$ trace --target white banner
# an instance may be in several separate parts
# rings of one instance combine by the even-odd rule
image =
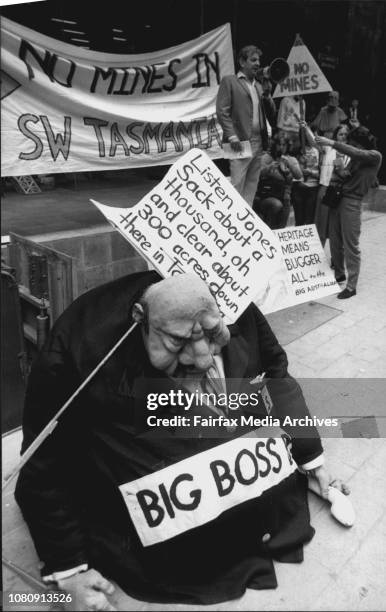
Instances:
[[[119,232],[165,277],[188,272],[195,273],[208,284],[227,323],[234,323],[259,291],[265,289],[281,262],[280,246],[275,234],[255,213],[211,160],[206,153],[197,149],[192,149],[178,160],[169,170],[161,182],[135,206],[129,209],[107,206],[91,200]]]
[[[269,283],[264,290],[260,290],[254,299],[255,303],[264,314],[277,311],[285,308],[330,295],[338,292],[340,288],[329,265],[315,225],[294,226],[274,231],[280,243],[282,261],[280,266],[273,270]]]
[[[180,534],[205,524],[214,519],[227,510],[244,502],[261,496],[263,492],[277,485],[295,471],[297,467],[282,437],[277,437],[279,429],[263,434],[264,428],[257,433],[253,432],[215,447],[119,487],[135,527],[143,545],[148,546],[165,541]]]
[[[230,25],[226,24],[192,41],[161,51],[135,55],[106,54],[87,50],[55,40],[3,18],[1,32],[2,81],[1,86],[2,108],[2,176],[115,169],[172,163],[184,152],[194,147],[205,149],[211,157],[222,157],[221,143],[222,133],[215,114],[215,101],[220,80],[225,75],[234,73]]]

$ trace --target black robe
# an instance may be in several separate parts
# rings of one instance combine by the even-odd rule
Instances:
[[[119,486],[225,442],[211,433],[209,437],[180,437],[172,427],[161,435],[145,426],[146,407],[143,397],[156,380],[162,388],[170,388],[171,381],[150,365],[142,340],[141,331],[138,326],[63,415],[57,427],[21,471],[16,488],[16,497],[30,530],[39,557],[44,564],[43,575],[87,563],[115,581],[131,596],[148,601],[211,604],[241,596],[247,588],[273,588],[277,586],[272,559],[297,563],[303,559],[302,545],[312,538],[314,531],[310,524],[305,477],[297,471],[260,496],[230,509],[204,525],[152,546],[143,547],[127,511]],[[131,308],[147,286],[161,279],[153,271],[124,277],[95,289],[77,299],[58,320],[29,377],[23,423],[23,451],[131,324]],[[237,392],[259,373],[266,372],[274,405],[273,416],[304,416],[309,414],[300,388],[287,371],[287,358],[263,315],[251,304],[231,329],[231,341],[222,352],[225,374]],[[287,428],[292,438],[292,454],[298,465],[310,461],[323,452],[316,429],[310,427],[306,438]]]

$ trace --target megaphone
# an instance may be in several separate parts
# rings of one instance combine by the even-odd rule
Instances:
[[[281,58],[275,58],[270,65],[259,69],[258,74],[258,78],[264,78],[269,79],[275,83],[279,83],[289,76],[290,69],[289,65],[285,59]]]

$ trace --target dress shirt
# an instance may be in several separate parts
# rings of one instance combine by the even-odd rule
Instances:
[[[255,85],[255,78],[251,83],[242,71],[237,72],[237,77],[244,80],[249,90],[251,96],[252,104],[252,137],[258,134],[260,130],[259,117],[259,99],[257,91]],[[229,141],[236,141],[238,140],[237,136],[231,136]]]

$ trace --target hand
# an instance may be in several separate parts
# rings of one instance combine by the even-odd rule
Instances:
[[[360,126],[360,122],[358,120],[354,120],[350,119],[349,122],[350,127],[352,128],[356,128]]]
[[[319,206],[317,205],[321,204],[323,198],[326,192],[327,188],[327,187],[323,185],[319,185],[319,188],[317,194],[316,206]]]
[[[344,494],[349,496],[350,492],[349,487],[339,479],[334,479],[330,474],[326,467],[323,465],[313,470],[312,470],[310,475],[316,479],[318,485],[320,490],[320,494],[324,499],[328,499],[328,490],[329,486],[336,488]]]
[[[240,141],[238,140],[232,140],[234,141],[230,141],[230,145],[232,150],[238,152],[242,151],[242,145]]]
[[[58,580],[58,585],[60,589],[65,591],[72,596],[72,602],[66,605],[66,610],[71,610],[75,612],[80,610],[93,611],[115,611],[116,609],[109,602],[106,595],[111,595],[114,591],[114,586],[97,571],[93,569],[79,573],[63,580]]]
[[[332,146],[334,143],[335,142],[331,139],[321,136],[315,136],[315,142],[321,146]]]
[[[287,157],[282,155],[280,158],[279,165],[280,170],[285,174],[287,174],[290,172],[290,168],[289,161]]]
[[[312,131],[305,120],[303,120],[299,119],[299,126],[304,132],[307,138],[309,145],[314,146],[315,146],[316,142],[314,133]]]
[[[267,97],[271,95],[272,89],[272,83],[269,79],[263,78],[262,83],[263,95]]]
[[[278,164],[279,170],[284,173],[287,173],[288,171],[288,163],[285,159],[281,158]]]
[[[351,176],[351,172],[347,168],[343,168],[341,169],[337,169],[336,172],[340,178],[344,179],[350,176]]]

